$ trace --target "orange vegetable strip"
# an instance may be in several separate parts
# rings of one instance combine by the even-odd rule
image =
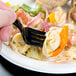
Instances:
[[[28,19],[24,10],[22,9],[20,9],[16,12],[17,18],[20,22],[20,18],[22,20],[23,24],[27,24],[28,20]]]
[[[68,26],[63,26],[63,28],[60,34],[60,40],[61,38],[59,49],[58,47],[55,51],[48,53],[52,55],[49,57],[54,57],[61,53],[65,47],[67,43],[68,39]]]

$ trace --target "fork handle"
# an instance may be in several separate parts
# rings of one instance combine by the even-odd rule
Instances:
[[[13,23],[22,33],[23,28],[22,24],[16,19],[17,20]]]

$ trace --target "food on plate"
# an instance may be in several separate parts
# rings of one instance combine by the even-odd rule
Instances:
[[[14,25],[13,24],[13,29],[12,34],[9,41],[8,40],[9,44],[8,45],[16,52],[17,52],[23,55],[34,59],[43,61],[46,60],[57,63],[64,63],[76,61],[76,26],[75,21],[76,23],[76,19],[75,14],[76,16],[75,9],[76,7],[72,7],[74,6],[72,4],[71,6],[71,10],[72,8],[74,9],[69,11],[69,12],[64,9],[60,6],[62,6],[66,4],[68,0],[50,0],[51,1],[44,0],[37,0],[38,3],[41,3],[36,6],[38,7],[36,8],[32,8],[28,5],[27,4],[23,4],[20,6],[19,4],[14,6],[11,6],[8,2],[6,3],[7,5],[12,7],[15,12],[17,16],[17,19],[22,23],[23,27],[30,27],[34,29],[40,30],[41,31],[46,32],[45,37],[46,35],[45,41],[44,39],[43,47],[36,47],[28,45],[25,43],[20,32],[16,26]],[[43,9],[43,7],[45,8],[46,6],[46,9]],[[43,2],[45,3],[42,4],[42,2]],[[49,3],[47,2],[49,1]],[[71,14],[70,12],[71,11]]]
[[[19,9],[20,5],[18,4],[10,7],[12,7],[12,8],[15,12]],[[8,4],[7,3],[7,5],[8,5]]]
[[[54,52],[59,46],[60,44],[60,36],[59,35],[61,31],[61,28],[55,27],[51,27],[53,28],[50,28],[49,32],[46,33],[46,37],[43,47],[43,54],[48,57],[49,55],[50,57],[52,53],[50,55],[50,52]]]
[[[40,50],[38,49],[40,48],[34,47],[32,45],[32,47],[26,44],[23,39],[21,33],[17,33],[16,36],[15,34],[11,42],[10,43],[10,47],[16,52],[18,52],[22,54],[31,58],[38,59],[36,60],[41,60],[42,58],[42,54]]]
[[[76,45],[76,32],[75,32],[71,34],[70,34],[68,38],[70,44],[72,45]]]
[[[54,23],[64,25],[64,24],[66,21],[66,15],[67,15],[66,11],[61,8],[62,7],[59,7],[55,8],[49,16],[49,19],[50,23]]]
[[[28,20],[27,16],[24,10],[22,9],[20,9],[16,12],[17,18],[20,22],[22,19],[22,22],[20,23],[25,24],[29,21]]]
[[[32,14],[37,15],[41,10],[42,9],[40,3],[37,7],[37,9],[36,7],[33,11],[31,7],[25,4],[23,4],[20,8],[27,12]]]
[[[69,24],[70,22],[76,25],[76,0],[73,0],[71,6],[67,15],[68,20]]]
[[[34,47],[30,47],[32,48],[29,48],[25,55],[28,57],[38,60],[43,60],[42,53],[39,49],[40,48]]]
[[[59,6],[63,6],[69,1],[67,0],[36,0],[37,2],[37,4],[41,4],[43,8],[50,9],[52,9]]]
[[[50,29],[48,33],[46,33],[46,37],[43,48],[43,51],[45,55],[50,57],[54,57],[61,53],[66,45],[67,44],[68,36],[68,26],[63,26],[62,31],[61,28],[55,27]]]

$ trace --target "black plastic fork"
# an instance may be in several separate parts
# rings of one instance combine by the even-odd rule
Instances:
[[[45,36],[45,32],[44,32],[37,30],[27,27],[23,27],[21,23],[17,20],[13,23],[18,29],[19,29],[26,44],[27,43],[29,45],[38,47],[42,47],[45,39],[46,37]]]

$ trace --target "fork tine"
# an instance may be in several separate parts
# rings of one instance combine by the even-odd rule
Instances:
[[[41,43],[45,42],[43,41],[45,40],[42,40],[31,37],[31,40]]]
[[[26,34],[24,35],[23,36],[24,41],[29,45],[38,47],[42,47],[43,45],[43,43],[38,42],[32,39],[31,40],[31,35],[28,34],[28,30],[27,32],[27,36]]]
[[[29,45],[38,47],[42,47],[43,46],[43,42],[42,44],[34,41],[32,39],[30,42],[28,38],[26,41],[24,37],[24,41]]]
[[[29,45],[38,47],[42,47],[43,45],[43,43],[45,39],[45,32],[42,32],[37,30],[37,31],[34,29],[27,27],[23,28],[23,30],[24,30],[22,34],[23,36],[24,41]],[[38,35],[38,33],[39,33],[39,34]]]
[[[27,38],[23,37],[25,42],[29,45],[38,47],[42,47],[43,45],[43,43],[39,43],[30,39],[26,37]]]
[[[43,35],[45,35],[45,32],[40,31],[27,27],[26,28],[27,30],[32,32],[35,33]]]
[[[29,43],[33,46],[40,47],[44,46],[43,45],[43,44],[35,42],[32,41],[32,42]]]
[[[32,33],[30,34],[34,37],[40,38],[38,39],[43,39],[43,41],[46,37],[45,36],[41,36],[37,34]]]
[[[38,47],[42,47],[43,45],[43,44],[45,37],[45,32],[40,31],[27,27],[22,27],[22,24],[17,20],[12,24],[15,24],[19,29],[22,35],[25,42],[26,43],[29,45]]]

